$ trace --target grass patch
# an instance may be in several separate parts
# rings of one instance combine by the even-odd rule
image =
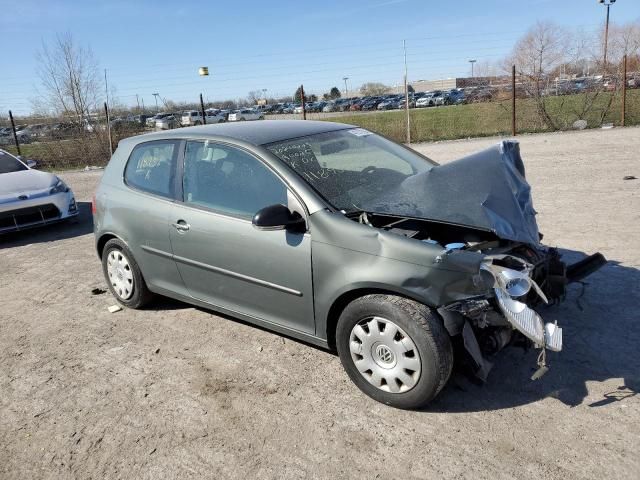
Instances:
[[[511,133],[511,100],[427,108],[410,110],[411,138],[413,142],[443,140],[498,135]],[[574,122],[579,119],[585,119],[589,128],[599,127],[604,123],[620,124],[621,116],[621,93],[605,93],[597,94],[580,94],[546,98],[547,110],[559,129],[571,129]],[[406,138],[405,111],[387,111],[378,113],[360,114],[327,118],[323,120],[352,124],[374,131],[400,142],[404,142]],[[516,104],[516,124],[518,133],[528,133],[550,131],[538,112],[534,99],[517,99]],[[626,126],[640,124],[640,90],[627,90]]]

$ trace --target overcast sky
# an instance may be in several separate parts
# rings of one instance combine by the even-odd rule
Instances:
[[[122,1],[0,0],[0,31],[4,40],[0,65],[0,108],[27,114],[37,84],[35,55],[42,42],[49,42],[59,32],[70,32],[78,42],[92,49],[101,69],[105,69],[121,103],[135,104],[137,93],[149,106],[153,101],[153,91],[168,99],[195,101],[201,91],[208,100],[245,97],[249,91],[267,89],[267,95],[291,95],[301,82],[310,93],[321,93],[336,85],[344,90],[343,76],[348,76],[349,88],[356,88],[365,81],[379,81],[389,84],[400,83],[403,75],[402,39],[406,39],[410,80],[466,76],[469,72],[468,59],[495,61],[507,54],[518,37],[537,20],[551,20],[568,27],[596,31],[604,22],[605,8],[595,0],[471,0],[449,1],[403,0],[241,1],[192,1],[184,0]],[[622,22],[640,18],[640,0],[618,0],[611,8],[611,22]],[[211,77],[197,77],[198,66],[209,66]]]

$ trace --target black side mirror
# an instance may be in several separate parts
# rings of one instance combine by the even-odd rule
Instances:
[[[252,219],[252,223],[257,229],[264,230],[277,230],[288,229],[298,231],[303,231],[305,227],[305,220],[296,212],[292,213],[285,205],[280,204],[276,204],[264,208],[257,212]]]

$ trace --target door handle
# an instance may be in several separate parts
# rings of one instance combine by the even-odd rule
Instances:
[[[180,222],[170,224],[174,227],[174,228],[180,232],[184,232],[189,231],[190,227],[190,225],[182,221],[178,221]]]

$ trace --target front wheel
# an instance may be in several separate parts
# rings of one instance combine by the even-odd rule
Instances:
[[[453,364],[453,352],[449,336],[437,314],[428,307],[412,300],[392,295],[373,294],[358,298],[346,307],[339,318],[336,333],[336,346],[343,366],[352,380],[362,391],[375,400],[398,408],[411,409],[423,407],[433,399],[445,385],[451,373]]]

